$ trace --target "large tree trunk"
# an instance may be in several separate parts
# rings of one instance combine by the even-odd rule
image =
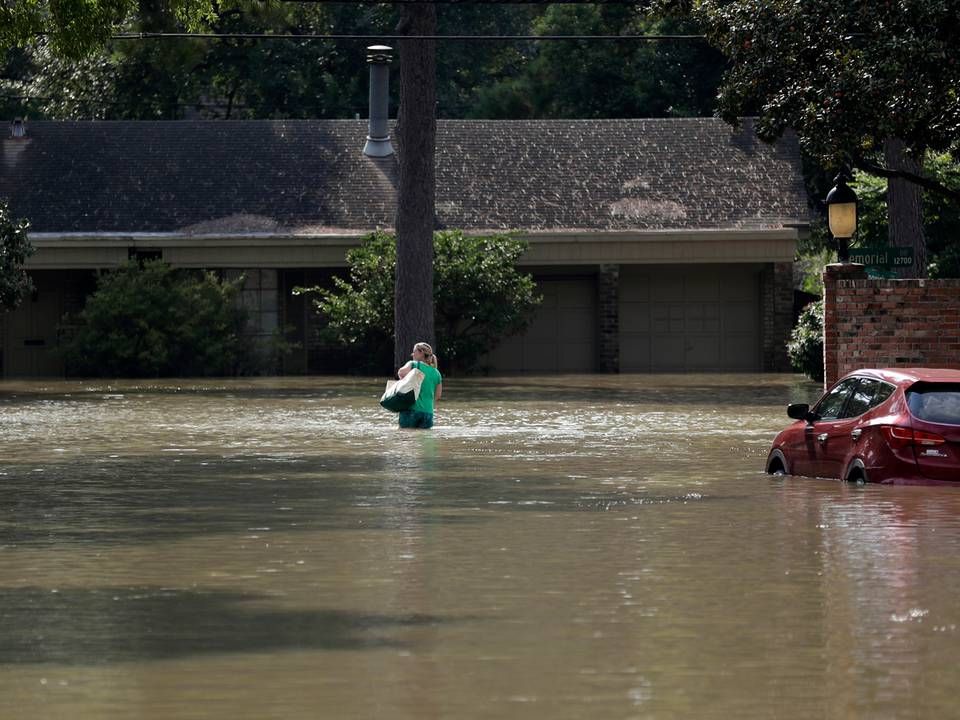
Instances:
[[[927,264],[925,239],[923,231],[922,204],[922,191],[919,185],[900,178],[890,178],[888,182],[888,236],[891,245],[901,247],[912,247],[914,259],[913,265],[895,268],[899,277],[925,277]],[[901,139],[891,138],[884,142],[885,163],[890,170],[905,170],[919,175],[922,171],[921,161],[923,152],[912,152]]]
[[[395,359],[397,367],[407,361],[413,345],[421,340],[434,344],[433,263],[433,238],[435,206],[436,71],[435,40],[401,39],[399,43],[400,69],[400,95],[396,135],[399,147],[399,177],[396,225],[397,245],[395,304]],[[401,19],[397,30],[404,35],[436,35],[436,7],[429,3],[404,4],[400,6]]]

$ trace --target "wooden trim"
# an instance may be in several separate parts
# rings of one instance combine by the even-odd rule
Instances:
[[[31,233],[29,237],[37,252],[26,263],[27,269],[60,269],[114,267],[125,262],[130,250],[160,250],[165,260],[177,266],[235,268],[265,267],[284,268],[346,267],[346,251],[358,245],[365,233],[280,234],[276,233],[255,233],[236,235],[193,235],[178,233]],[[531,245],[520,261],[520,265],[554,266],[608,264],[683,264],[769,262],[792,262],[803,229],[785,227],[760,230],[617,231],[613,232],[581,231],[517,233]],[[485,234],[501,231],[476,231]]]

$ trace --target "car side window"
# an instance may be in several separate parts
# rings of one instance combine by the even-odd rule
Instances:
[[[859,378],[851,378],[841,382],[830,391],[827,395],[823,397],[814,410],[821,420],[834,420],[838,418],[843,410],[849,396],[859,382]]]
[[[865,378],[860,380],[853,390],[845,407],[842,412],[842,418],[849,418],[856,417],[866,412],[872,405],[872,401],[877,389],[878,381]]]
[[[894,392],[894,387],[879,380],[868,378],[861,378],[858,385],[854,388],[842,412],[841,418],[849,418],[858,417],[887,399]]]
[[[879,387],[871,403],[871,408],[880,404],[889,398],[893,394],[895,387],[887,383],[878,380]]]

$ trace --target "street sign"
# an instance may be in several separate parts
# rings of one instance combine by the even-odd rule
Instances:
[[[913,266],[914,252],[913,247],[904,247],[884,245],[878,246],[851,247],[849,250],[850,262],[866,265],[867,273],[882,277],[894,277],[898,268]]]

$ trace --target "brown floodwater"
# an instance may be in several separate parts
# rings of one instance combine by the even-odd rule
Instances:
[[[786,423],[785,404],[815,399],[819,388],[792,376],[621,376],[448,379],[434,431],[401,431],[377,403],[383,380],[350,378],[268,379],[252,381],[0,383],[0,717],[33,719],[494,718],[927,718],[955,716],[960,655],[960,489],[860,486],[825,480],[768,477],[761,471],[771,439]]]

